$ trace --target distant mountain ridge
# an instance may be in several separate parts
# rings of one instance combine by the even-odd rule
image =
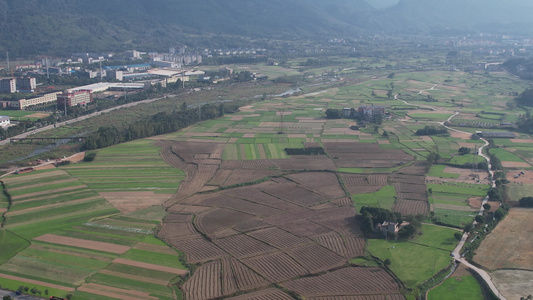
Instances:
[[[152,51],[161,50],[175,43],[185,43],[191,46],[216,47],[237,47],[244,44],[250,38],[259,44],[266,39],[292,40],[302,38],[308,39],[325,38],[349,38],[363,33],[398,34],[425,34],[443,32],[470,32],[505,31],[511,27],[530,32],[532,27],[521,24],[532,24],[533,1],[515,0],[400,0],[396,5],[383,9],[377,9],[364,0],[204,0],[191,1],[185,0],[0,0],[0,52],[10,51],[14,56],[27,56],[39,53],[48,54],[63,54],[72,52],[114,50],[140,48]],[[390,4],[392,0],[367,0]]]

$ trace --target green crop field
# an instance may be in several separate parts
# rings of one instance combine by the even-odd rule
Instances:
[[[445,178],[458,178],[460,174],[452,173],[448,173],[444,172],[446,166],[444,165],[432,165],[428,174],[428,176],[440,177]]]
[[[450,277],[447,279],[440,285],[433,289],[429,291],[427,299],[430,300],[450,300],[463,299],[480,300],[485,299],[481,288],[474,276],[470,275],[471,276],[454,277]]]
[[[454,249],[458,242],[455,238],[454,234],[458,230],[451,229],[446,227],[424,224],[422,230],[423,235],[419,235],[409,242],[420,244],[439,249],[450,251]]]
[[[434,194],[436,192],[446,194],[460,194],[467,195],[471,197],[480,196],[486,196],[487,192],[489,191],[490,187],[489,185],[471,184],[461,183],[450,183],[446,184],[427,184],[428,189],[431,188]]]
[[[500,148],[492,148],[491,150],[490,148],[490,153],[494,155],[500,159],[501,161],[520,162],[525,162],[523,159],[509,152],[504,149]]]
[[[459,228],[463,228],[467,224],[472,222],[477,214],[477,212],[445,209],[436,208],[434,214],[434,218],[440,223]]]
[[[98,273],[96,273],[88,278],[86,282],[99,284],[123,289],[128,290],[140,291],[145,292],[166,298],[172,298],[172,290],[165,285],[154,284],[121,277]]]
[[[29,241],[26,240],[18,236],[7,230],[2,228],[0,231],[0,245],[2,245],[2,251],[0,251],[0,266],[6,262],[12,257],[30,245]]]
[[[374,193],[370,193],[364,194],[353,195],[352,198],[358,208],[365,206],[378,207],[387,209],[391,209],[395,202],[396,192],[394,186],[385,186],[378,191]]]
[[[123,258],[158,265],[162,265],[170,267],[182,269],[186,269],[181,263],[178,258],[178,252],[174,255],[160,253],[142,250],[136,249],[131,249],[127,252],[120,256]]]
[[[383,260],[390,259],[392,264],[389,267],[407,286],[412,288],[416,286],[437,273],[442,269],[448,266],[451,260],[450,251],[439,249],[435,246],[421,245],[409,242],[378,240],[371,239],[368,243],[367,250],[373,255]]]
[[[432,153],[439,153],[442,162],[461,165],[483,162],[484,158],[474,155],[458,155],[458,149],[467,145],[471,149],[484,143],[455,134],[418,137],[415,132],[427,125],[436,126],[458,111],[451,124],[466,123],[460,130],[473,133],[484,123],[496,124],[503,120],[515,122],[524,111],[519,108],[508,110],[506,103],[513,101],[513,94],[529,85],[505,73],[457,72],[439,71],[432,66],[438,61],[446,59],[446,52],[431,57],[407,58],[402,64],[425,64],[422,68],[434,70],[420,72],[413,68],[406,72],[394,56],[376,59],[335,57],[342,64],[337,71],[351,80],[319,83],[317,74],[325,74],[337,69],[330,66],[310,68],[299,65],[307,59],[293,58],[286,62],[287,66],[241,65],[233,66],[236,72],[244,70],[258,72],[275,77],[301,74],[318,84],[305,84],[301,95],[262,101],[250,101],[239,112],[213,120],[206,120],[176,132],[90,151],[96,154],[94,161],[75,163],[48,170],[4,177],[7,191],[14,198],[5,217],[4,228],[0,229],[0,273],[64,286],[68,289],[91,283],[132,291],[144,292],[161,299],[182,298],[176,283],[182,280],[175,274],[122,264],[114,259],[119,258],[156,265],[184,269],[180,256],[155,236],[166,213],[165,207],[153,202],[131,213],[115,203],[109,192],[126,192],[130,195],[162,194],[162,198],[175,193],[186,176],[185,172],[166,164],[154,142],[158,138],[182,142],[215,142],[223,144],[222,158],[226,160],[290,159],[284,148],[304,148],[304,143],[341,142],[373,143],[384,149],[401,149],[423,162]],[[382,260],[391,259],[390,268],[408,288],[413,288],[446,267],[452,258],[448,255],[457,242],[453,235],[457,230],[425,224],[420,235],[407,242],[378,240],[369,240],[366,251]],[[445,172],[445,165],[434,164],[426,175],[439,178],[426,185],[435,221],[460,228],[473,220],[476,213],[465,200],[472,197],[484,197],[489,189],[488,185],[458,183],[459,174]],[[252,99],[254,95],[271,94],[288,89],[289,85],[269,83],[266,88],[259,84],[249,87],[261,92],[236,91],[228,84],[211,91],[203,91],[165,102],[167,112],[174,109],[186,99],[188,103],[207,101],[214,99]],[[121,110],[108,117],[75,124],[42,135],[68,135],[89,132],[100,125],[115,126],[120,130],[127,128],[130,117],[138,120],[152,114],[158,103],[154,102],[142,108]],[[358,122],[353,119],[325,119],[325,109],[351,107],[356,108],[360,105],[383,105],[393,115],[376,128],[372,123],[355,131],[348,128]],[[533,157],[532,143],[517,143],[507,139],[495,139],[496,144],[507,147],[490,150],[503,161],[522,162]],[[351,195],[356,207],[369,206],[393,209],[396,197],[395,186],[388,185],[373,193]],[[94,242],[110,243],[125,251],[120,254],[41,241],[35,238],[48,234]],[[448,280],[428,295],[430,300],[452,292],[457,299],[476,299],[477,295],[467,293],[474,285],[469,277]],[[361,174],[390,174],[401,168],[342,168],[337,171]],[[531,194],[533,186],[510,184],[510,194],[513,199]],[[381,266],[380,262],[367,256],[350,260],[351,264],[363,266]],[[75,290],[73,299],[109,299],[103,296]],[[16,280],[5,280],[0,277],[1,286],[13,289],[26,284]],[[386,96],[388,90],[401,94],[400,98],[417,105],[411,106]],[[0,195],[0,211],[8,208],[7,197]],[[394,79],[385,77],[391,72],[387,64],[396,65]],[[51,294],[65,296],[67,291],[49,289]],[[428,94],[435,98],[436,102],[426,101]],[[520,139],[531,139],[529,135],[521,134]],[[218,70],[219,66],[206,66],[211,70]],[[363,79],[356,83],[350,79]]]
[[[154,146],[152,141],[146,140],[141,140],[117,145],[96,151],[96,157],[94,161],[66,166],[61,168],[85,184],[86,184],[92,189],[98,191],[127,191],[131,190],[142,191],[157,191],[164,193],[172,194],[176,192],[180,182],[185,178],[184,172],[176,168],[166,165],[159,155],[159,148]]]
[[[484,158],[480,156],[472,154],[467,154],[465,155],[459,155],[453,156],[453,157],[450,161],[450,163],[457,165],[461,165],[477,163],[485,162]]]
[[[448,118],[454,114],[450,113],[410,113],[409,116],[416,119],[422,119],[439,120],[443,121],[448,119]]]

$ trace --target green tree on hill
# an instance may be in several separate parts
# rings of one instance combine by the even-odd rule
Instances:
[[[463,155],[470,154],[471,150],[470,148],[465,147],[461,147],[461,149],[460,147],[458,151],[459,153],[459,154]]]
[[[515,98],[518,103],[525,106],[533,106],[533,89],[527,89],[520,94],[520,95]]]

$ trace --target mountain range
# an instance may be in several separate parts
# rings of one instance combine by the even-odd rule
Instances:
[[[71,52],[117,50],[139,48],[156,51],[177,43],[206,47],[239,47],[252,40],[257,44],[267,40],[317,39],[330,37],[349,38],[362,34],[409,35],[487,33],[509,33],[514,30],[527,34],[532,32],[533,1],[523,0],[297,0],[195,0],[23,0],[0,0],[0,53],[8,51],[14,56],[28,56],[36,54],[67,54]]]

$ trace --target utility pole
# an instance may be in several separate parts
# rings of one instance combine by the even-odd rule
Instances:
[[[284,108],[282,108],[281,113],[280,131],[279,133],[282,134],[283,132],[284,115]]]
[[[198,109],[199,121],[201,121],[201,104],[198,104]]]
[[[7,69],[9,73],[10,70],[10,64],[9,57],[9,53],[10,52],[6,51],[7,63]]]
[[[46,64],[47,76],[48,80],[49,78],[49,61],[47,56],[45,59]]]

